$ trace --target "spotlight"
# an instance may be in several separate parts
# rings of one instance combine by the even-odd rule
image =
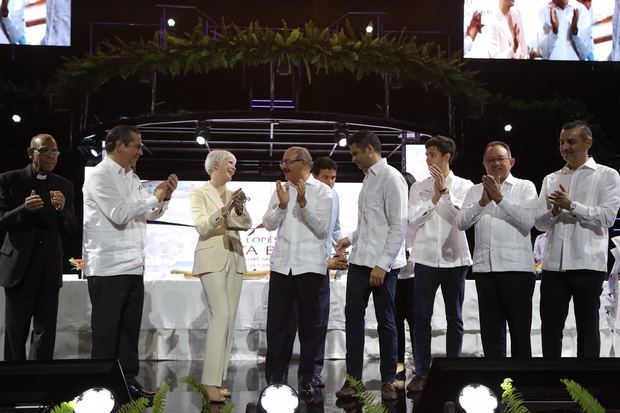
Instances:
[[[372,21],[370,22],[369,22],[365,29],[366,33],[370,34],[373,33],[373,29],[374,30]]]
[[[201,130],[196,138],[196,142],[200,145],[204,145],[206,142],[206,140],[204,136],[203,137],[204,131]]]
[[[512,130],[512,125],[510,124],[506,124],[504,127],[504,131],[509,132]]]
[[[341,123],[340,122],[334,132],[335,140],[336,143],[341,147],[345,147],[346,145],[346,139],[349,133],[346,124]]]
[[[486,386],[479,384],[469,384],[461,389],[458,399],[459,406],[467,413],[493,413],[498,405],[498,400],[494,393]]]
[[[259,397],[258,408],[259,406],[259,411],[263,411],[266,413],[293,413],[297,408],[299,404],[298,396],[295,390],[289,386],[284,384],[273,384],[263,389]]]
[[[105,388],[92,388],[87,390],[74,399],[74,413],[111,413],[115,406],[115,398],[112,392]]]
[[[167,25],[170,27],[174,27],[176,23],[176,22],[173,18],[169,18],[167,21]]]
[[[20,115],[18,114],[13,114],[11,118],[14,123],[20,123],[21,121],[22,120]]]

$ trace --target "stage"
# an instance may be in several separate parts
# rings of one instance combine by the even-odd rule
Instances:
[[[199,279],[173,279],[145,281],[145,299],[139,347],[141,360],[202,360],[204,351],[205,331],[208,325],[209,314],[205,298]],[[73,276],[66,276],[60,295],[55,359],[89,358],[91,344],[90,321],[90,304],[86,281],[77,279]],[[237,360],[261,360],[266,352],[265,328],[268,291],[268,280],[244,280],[237,318],[232,359]],[[325,358],[342,360],[345,356],[345,319],[344,314],[346,277],[331,281],[331,305]],[[463,344],[463,356],[482,356],[482,350],[479,329],[477,296],[474,281],[468,280],[466,284],[465,300],[463,309],[465,333]],[[602,357],[614,356],[614,336],[615,316],[608,315],[606,309],[610,307],[610,298],[606,282],[601,298],[600,323]],[[433,355],[442,355],[445,350],[445,321],[442,294],[437,292],[432,323],[433,332],[432,351]],[[366,316],[366,358],[377,358],[379,353],[374,310],[371,297]],[[532,342],[533,356],[542,356],[541,347],[539,305],[539,282],[537,282],[533,302]],[[572,304],[564,332],[564,356],[576,356],[576,333]],[[4,314],[0,318],[0,347],[4,347]],[[4,312],[4,291],[0,295],[0,311]]]

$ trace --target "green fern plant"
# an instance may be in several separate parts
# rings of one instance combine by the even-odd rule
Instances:
[[[188,385],[192,389],[202,395],[203,401],[203,406],[200,413],[211,413],[210,399],[203,385],[190,376],[185,376],[180,379],[180,382]]]
[[[362,382],[352,377],[345,373],[345,380],[350,386],[354,388],[356,392],[355,395],[361,405],[364,412],[369,413],[387,413],[387,409],[380,402],[376,402],[374,396],[369,392],[365,388]]]
[[[118,413],[143,413],[145,409],[149,406],[149,400],[144,397],[140,397],[120,406]]]
[[[578,403],[585,413],[605,413],[605,410],[599,402],[584,388],[580,385],[574,381],[569,379],[564,378],[560,380],[565,386],[568,392],[573,400]]]
[[[508,378],[505,378],[500,387],[503,389],[502,397],[502,401],[506,404],[507,408],[506,413],[530,413],[529,409],[524,406],[524,402],[521,395],[512,384],[512,379]]]
[[[164,413],[165,405],[166,401],[166,397],[170,387],[170,383],[166,382],[161,387],[153,398],[152,413]]]

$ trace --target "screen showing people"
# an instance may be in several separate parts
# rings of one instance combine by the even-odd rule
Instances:
[[[71,46],[71,0],[0,0],[0,44],[30,45]]]
[[[465,0],[464,7],[463,31],[464,37],[463,52],[465,58],[494,59],[525,59],[571,61],[620,61],[620,0]]]

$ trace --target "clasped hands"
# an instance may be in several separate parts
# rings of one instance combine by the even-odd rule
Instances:
[[[491,175],[483,175],[482,180],[483,189],[479,203],[480,207],[484,207],[492,201],[493,201],[497,204],[499,204],[503,198],[501,190],[501,185],[499,179]]]
[[[171,174],[166,180],[162,182],[155,188],[154,195],[158,200],[160,202],[167,201],[171,199],[172,193],[176,190],[178,182],[178,178],[176,174]]]
[[[38,211],[44,207],[44,203],[41,197],[37,194],[35,190],[32,190],[30,195],[25,198],[24,205],[26,210],[30,212]],[[61,212],[64,210],[65,200],[64,194],[60,191],[56,190],[52,190],[50,193],[50,198],[52,206],[56,212]]]
[[[384,269],[376,265],[371,271],[369,278],[369,287],[378,287],[383,284],[386,273]],[[346,237],[339,240],[336,246],[336,251],[338,255],[344,255],[347,248],[351,246],[351,243],[348,237]]]
[[[286,209],[290,200],[290,196],[287,183],[283,184],[278,180],[276,183],[276,192],[278,197],[279,203],[279,208]],[[291,183],[297,190],[296,201],[301,208],[305,208],[307,201],[305,195],[305,182],[303,179],[299,179],[296,183]]]
[[[241,188],[234,191],[231,197],[224,207],[223,207],[221,211],[223,216],[228,216],[234,208],[236,215],[242,215],[244,210],[245,200],[247,199]]]
[[[553,217],[557,215],[563,210],[569,210],[572,202],[570,198],[566,189],[560,183],[559,187],[560,189],[555,191],[548,196],[549,201],[552,205],[552,211]]]

